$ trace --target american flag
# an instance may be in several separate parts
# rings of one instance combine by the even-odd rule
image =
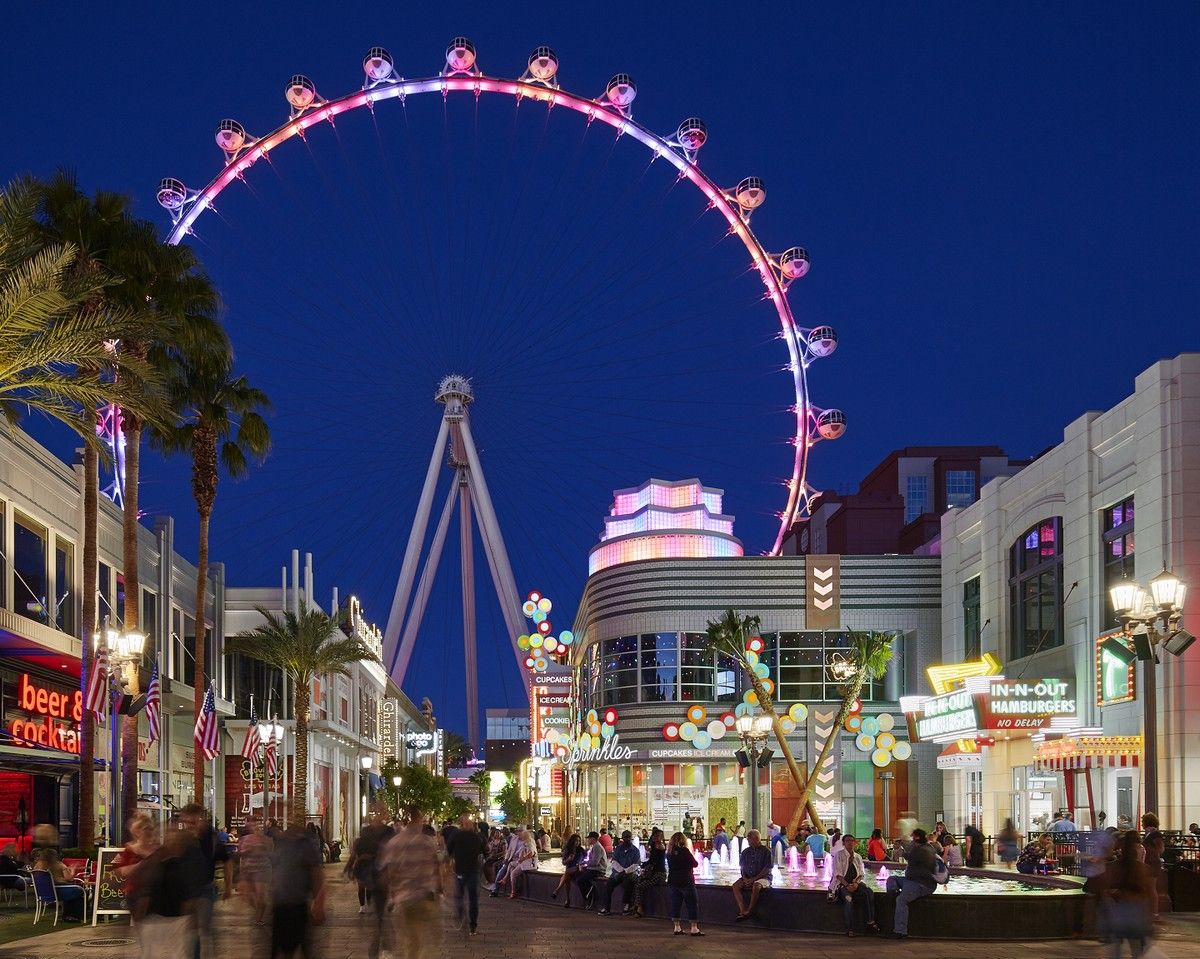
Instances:
[[[274,721],[271,722],[272,732],[267,735],[266,742],[265,753],[266,775],[268,779],[273,780],[277,773],[277,764],[276,743],[273,733]]]
[[[94,660],[87,686],[85,708],[95,715],[97,719],[103,720],[107,712],[108,674],[108,652],[105,645],[101,644],[96,647]]]
[[[149,742],[153,743],[159,740],[161,733],[161,687],[157,662],[153,667],[151,678],[147,689],[145,707],[149,728]]]
[[[252,704],[250,714],[250,719],[241,753],[243,758],[253,760],[257,758],[261,741],[260,732],[256,713]]]
[[[206,694],[201,712],[197,718],[194,730],[194,741],[197,747],[203,754],[205,759],[212,760],[219,754],[219,748],[217,719],[215,711],[215,699],[213,686],[211,684]]]

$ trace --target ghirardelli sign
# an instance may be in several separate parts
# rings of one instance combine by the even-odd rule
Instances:
[[[568,765],[575,765],[580,763],[601,762],[618,762],[631,759],[634,754],[634,749],[619,745],[619,733],[614,733],[611,737],[604,741],[600,747],[584,750],[577,747],[572,750],[567,760]]]

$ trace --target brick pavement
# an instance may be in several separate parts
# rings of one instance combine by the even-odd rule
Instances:
[[[1087,959],[1106,955],[1098,943],[1079,941],[1036,942],[1000,941],[962,943],[930,940],[882,941],[874,937],[817,936],[767,932],[749,927],[706,927],[704,939],[672,935],[669,921],[594,916],[576,907],[568,911],[556,906],[482,897],[479,936],[468,939],[452,925],[447,907],[441,948],[433,955],[493,959],[624,959],[652,956],[656,959],[744,959],[749,951],[765,955],[779,949],[785,954],[800,953],[807,959],[844,959],[885,955],[890,959]],[[52,933],[0,947],[0,959],[130,959],[138,954],[128,925],[122,922],[94,928],[72,924]],[[369,919],[358,915],[353,885],[342,878],[339,866],[328,866],[330,893],[328,920],[319,933],[318,959],[366,959]],[[217,959],[257,959],[265,954],[264,934],[250,923],[244,905],[236,899],[217,906],[220,935]],[[1169,959],[1200,959],[1200,914],[1168,917],[1160,944]]]

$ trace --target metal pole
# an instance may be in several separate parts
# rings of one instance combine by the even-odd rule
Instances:
[[[434,534],[408,618],[404,625],[404,633],[397,648],[390,673],[397,685],[401,685],[405,676],[435,577],[456,497],[456,487],[452,484]]]
[[[757,739],[751,739],[749,743],[751,790],[751,829],[757,830],[759,817],[758,802],[758,795],[759,773],[758,769],[759,747]]]
[[[458,485],[459,503],[461,576],[464,641],[464,664],[469,743],[473,751],[482,746],[479,736],[478,671],[477,664],[475,593],[474,582],[472,513],[470,488],[464,474],[460,472]]]
[[[111,705],[109,718],[110,730],[109,766],[110,802],[109,806],[110,818],[108,839],[110,846],[119,842],[121,837],[120,826],[120,738],[118,718],[118,709],[121,698],[120,685],[113,681],[110,669],[110,683]]]
[[[1143,724],[1143,780],[1144,806],[1143,811],[1158,814],[1157,734],[1157,699],[1155,650],[1152,648],[1150,659],[1145,661],[1143,676],[1144,688],[1143,703],[1144,707]]]
[[[890,816],[889,807],[889,794],[890,784],[895,775],[891,771],[880,773],[880,778],[882,785],[883,817],[883,832],[885,838],[890,838],[889,831]],[[970,813],[968,810],[968,819],[970,819]]]
[[[444,457],[449,428],[448,420],[443,416],[439,429],[406,548],[383,639],[384,657],[390,674],[395,675],[394,669],[398,652],[397,644],[405,621],[405,612],[415,576],[437,482],[438,472]]]

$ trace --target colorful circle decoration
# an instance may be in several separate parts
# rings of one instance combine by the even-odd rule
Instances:
[[[807,718],[808,714],[808,707],[803,703],[793,703],[788,710],[788,715],[790,719],[796,723],[804,722]]]
[[[527,618],[531,618],[537,609],[536,603],[531,600],[527,600],[522,606],[522,612]]]
[[[727,712],[720,717],[722,722],[726,727],[728,729],[733,729],[736,724],[736,715],[732,712]]]
[[[751,651],[747,651],[746,656],[746,662],[751,668],[756,667],[760,662],[760,658],[758,654]]]
[[[844,725],[844,729],[848,732],[856,734],[860,732],[862,721],[860,716],[851,715],[846,718]]]
[[[529,644],[532,648],[537,649],[542,647],[544,642],[544,637],[539,634],[534,634],[529,637]]]
[[[549,613],[552,608],[552,601],[547,597],[542,597],[537,602],[537,609],[544,613]]]
[[[527,635],[520,635],[517,640],[518,648],[526,652],[531,646],[531,637]]]
[[[758,697],[756,692],[752,689],[745,692],[743,698],[744,703],[750,706],[754,706],[758,705]]]
[[[851,720],[858,720],[859,735],[855,738],[855,746],[860,751],[870,753],[870,759],[874,766],[881,768],[888,766],[894,760],[906,761],[912,756],[912,749],[910,743],[898,739],[892,731],[896,726],[895,718],[887,713],[876,716],[850,716],[846,722],[846,728],[850,730]]]
[[[680,725],[679,732],[680,738],[689,742],[693,740],[697,732],[697,727],[695,723],[688,721]]]
[[[718,740],[724,737],[728,730],[724,723],[719,719],[714,719],[707,724],[706,731],[711,740]]]
[[[706,730],[698,730],[693,737],[692,744],[695,749],[706,749],[710,747],[712,743],[711,737]]]
[[[787,717],[783,717],[780,721],[781,728],[785,734],[789,735],[797,729],[797,725],[794,721]]]
[[[736,718],[749,714],[753,712],[753,707],[744,701],[736,705],[734,711],[735,721],[736,723]]]
[[[773,680],[764,677],[761,682],[764,692],[771,696],[774,692],[775,688]]]
[[[765,648],[765,643],[761,636],[750,637],[746,644],[746,649],[756,654],[761,654]]]
[[[531,633],[517,637],[518,648],[523,651],[536,650],[526,661],[527,668],[537,672],[546,672],[551,662],[550,656],[562,657],[568,653],[567,649],[574,641],[574,634],[569,630],[565,630],[557,637],[553,635],[553,627],[547,616],[553,607],[551,600],[538,591],[531,591],[521,606],[523,614],[536,626]]]
[[[544,639],[543,646],[544,651],[549,654],[553,654],[559,650],[559,645],[557,640],[553,636],[549,636]]]
[[[766,663],[758,662],[753,668],[754,675],[761,679],[767,679],[771,673],[769,667]]]
[[[574,640],[573,632],[569,630],[564,630],[559,634],[558,641],[562,646],[570,646]]]
[[[680,732],[679,725],[675,723],[667,723],[663,728],[663,738],[670,742],[678,741],[680,737]]]
[[[547,620],[543,620],[538,623],[538,631],[544,635],[550,633],[553,627],[551,623]]]
[[[615,726],[618,719],[618,714],[616,710],[612,708],[607,708],[604,713],[604,717],[603,721],[608,724]]]
[[[589,709],[585,718],[587,724],[593,724],[597,722],[599,718],[598,712],[594,709]]]
[[[702,705],[694,704],[687,709],[687,719],[694,723],[699,724],[705,720],[707,713]]]
[[[862,708],[862,703],[860,699],[857,699],[851,704],[850,711],[851,714],[857,714],[861,712]]]

